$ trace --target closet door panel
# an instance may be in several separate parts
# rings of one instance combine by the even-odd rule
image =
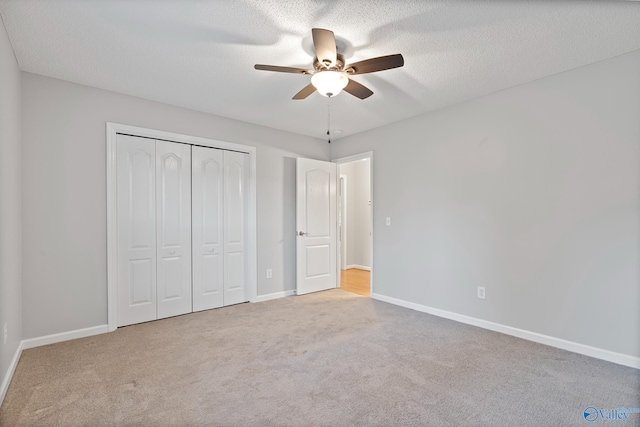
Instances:
[[[156,157],[154,140],[138,137],[118,135],[116,149],[117,173],[116,171],[117,235],[118,266],[117,271],[117,310],[118,314],[117,325],[123,326],[156,319],[156,217],[155,166]]]
[[[243,153],[224,151],[224,198],[225,202],[224,213],[224,227],[225,231],[224,240],[225,267],[224,276],[224,306],[248,301],[245,289],[245,272],[246,264],[245,241],[246,207],[248,175],[248,155]]]
[[[224,223],[223,218],[223,168],[223,150],[193,146],[192,151],[192,208],[193,250],[193,311],[199,311],[223,306],[224,255],[223,248]]]
[[[190,145],[160,141],[156,141],[156,201],[157,263],[157,319],[192,312],[191,275],[191,149]]]

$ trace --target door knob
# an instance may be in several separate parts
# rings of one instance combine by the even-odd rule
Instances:
[[[215,248],[212,248],[208,251],[212,253],[215,251]]]
[[[175,250],[170,250],[169,253],[171,255],[175,255],[176,251],[175,253]]]
[[[308,235],[309,234],[302,231],[299,231],[298,234],[300,236]]]

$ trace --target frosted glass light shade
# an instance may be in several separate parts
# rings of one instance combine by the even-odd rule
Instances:
[[[348,78],[343,72],[333,71],[322,71],[315,74],[311,77],[311,82],[320,94],[324,96],[335,96],[341,92],[344,87],[348,84]]]

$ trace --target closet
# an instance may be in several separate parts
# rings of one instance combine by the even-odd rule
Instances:
[[[175,142],[118,134],[116,144],[117,308],[117,326],[123,326],[248,301],[246,286],[246,216],[248,173],[248,154]]]

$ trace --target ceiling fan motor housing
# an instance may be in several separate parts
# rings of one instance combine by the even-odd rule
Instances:
[[[319,72],[327,70],[334,71],[343,71],[345,63],[344,58],[341,54],[337,54],[337,57],[334,65],[330,67],[326,65],[322,62],[316,57],[313,64],[315,72]]]

